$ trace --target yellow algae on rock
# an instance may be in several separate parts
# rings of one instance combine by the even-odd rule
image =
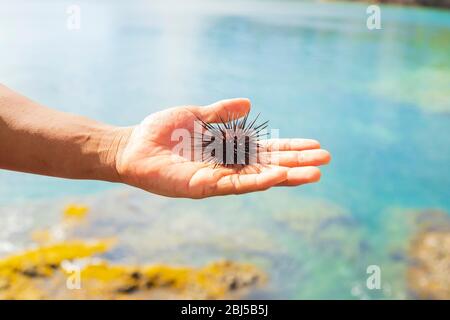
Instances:
[[[21,253],[6,257],[0,260],[0,298],[5,299],[41,299],[46,297],[45,291],[40,290],[38,284],[43,279],[50,279],[61,267],[62,261],[78,259],[91,256],[97,253],[101,253],[107,250],[111,244],[110,241],[99,241],[87,242],[73,240],[68,242],[45,246],[27,250]],[[34,280],[39,278],[39,281]]]
[[[89,210],[89,208],[88,207],[84,205],[80,205],[70,204],[64,209],[64,218],[70,218],[81,219],[85,218]]]
[[[49,274],[49,270],[54,269],[64,261],[82,258],[91,256],[97,253],[105,252],[111,246],[111,241],[80,241],[74,240],[68,242],[50,245],[24,251],[24,252],[7,257],[0,260],[0,277],[6,274],[9,274],[11,270],[15,272],[24,274],[47,275]]]
[[[414,262],[409,269],[407,274],[409,287],[418,297],[426,299],[450,299],[450,230],[446,231],[430,231],[419,234],[414,240],[412,246],[410,255]]]
[[[201,268],[186,266],[171,266],[159,264],[145,266],[133,265],[114,265],[96,256],[105,252],[112,246],[114,240],[68,240],[68,231],[79,225],[76,221],[81,221],[88,211],[88,207],[71,205],[64,210],[64,219],[58,224],[47,229],[35,231],[32,236],[39,245],[28,250],[0,259],[0,299],[164,299],[168,298],[187,299],[208,299],[238,298],[254,287],[265,281],[265,274],[253,265],[227,261],[214,262]]]
[[[143,274],[147,280],[147,287],[162,287],[169,286],[178,289],[181,293],[185,293],[187,298],[193,295],[197,298],[208,298],[212,299],[223,298],[239,289],[248,288],[263,282],[265,278],[264,274],[253,265],[237,263],[229,261],[218,261],[199,269],[187,267],[170,267],[161,265],[148,267],[143,269]]]
[[[417,229],[410,243],[409,251],[409,259],[411,262],[407,271],[407,277],[409,289],[419,298],[428,299],[450,299],[450,218],[447,213],[437,210],[426,210],[417,216]]]
[[[170,266],[164,265],[142,266],[125,266],[111,265],[103,261],[97,264],[91,264],[82,269],[81,276],[85,296],[92,298],[110,298],[114,299],[135,298],[169,298],[218,299],[228,297],[238,297],[248,289],[263,282],[265,275],[253,266],[226,261],[214,262],[202,268],[197,268],[186,266]]]
[[[254,266],[227,261],[214,262],[202,268],[183,266],[176,267],[164,265],[141,266],[111,265],[107,261],[89,258],[94,255],[106,251],[110,244],[106,241],[91,242],[71,241],[33,249],[0,260],[0,299],[76,299],[80,298],[89,299],[115,299],[138,298],[146,299],[173,298],[213,299],[238,297],[246,292],[246,290],[264,281],[265,275]],[[69,289],[67,285],[68,278],[74,275],[73,270],[67,271],[63,266],[64,261],[71,261],[78,266],[81,289]]]

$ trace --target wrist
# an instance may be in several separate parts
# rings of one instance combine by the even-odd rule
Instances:
[[[99,145],[97,150],[101,164],[105,168],[105,172],[99,179],[112,182],[124,182],[118,168],[121,157],[133,130],[133,127],[109,127],[107,128],[103,128]]]

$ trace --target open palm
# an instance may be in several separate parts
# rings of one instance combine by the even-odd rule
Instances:
[[[329,153],[321,149],[318,141],[306,139],[287,139],[265,140],[260,142],[264,150],[262,155],[266,160],[264,164],[255,164],[257,170],[241,170],[234,168],[227,168],[185,158],[173,152],[179,141],[172,141],[172,134],[175,129],[185,129],[194,134],[194,122],[199,118],[207,122],[219,122],[221,118],[225,118],[231,113],[243,116],[250,111],[250,103],[248,99],[232,99],[220,101],[206,107],[188,106],[172,108],[149,115],[142,123],[130,129],[116,155],[116,168],[123,182],[157,194],[174,197],[201,198],[220,195],[238,194],[265,190],[273,186],[294,186],[318,181],[320,177],[320,171],[316,166],[328,163],[330,159]]]

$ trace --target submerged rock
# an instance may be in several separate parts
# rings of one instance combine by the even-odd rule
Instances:
[[[426,219],[426,221],[421,221],[422,227],[420,231],[416,234],[411,243],[409,254],[411,262],[407,272],[408,285],[413,294],[420,298],[427,299],[450,299],[450,217],[443,213],[432,212],[432,216],[435,220]]]
[[[285,228],[295,233],[311,247],[324,253],[333,254],[349,258],[354,257],[360,253],[366,245],[362,235],[363,231],[362,227],[352,215],[350,211],[332,202],[326,201],[322,199],[308,199],[297,199],[298,208],[290,208],[278,211],[274,215],[274,220]]]
[[[0,299],[126,299],[130,298],[153,299],[171,298],[184,299],[202,299],[237,298],[265,280],[265,274],[252,265],[222,260],[211,263],[201,268],[186,266],[173,266],[158,264],[145,266],[135,265],[113,264],[105,259],[101,259],[95,256],[107,252],[116,241],[112,239],[106,239],[93,241],[74,239],[73,234],[76,229],[89,223],[88,218],[89,207],[82,205],[70,205],[65,208],[60,222],[48,228],[32,231],[32,237],[36,244],[30,249],[0,259]]]
[[[95,299],[156,298],[201,299],[236,298],[244,294],[246,290],[261,283],[265,277],[263,273],[252,265],[226,261],[214,262],[202,268],[182,266],[153,265],[147,266],[113,265],[104,260],[93,258],[94,254],[101,253],[107,250],[110,245],[110,241],[96,241],[92,242],[74,241],[66,242],[35,248],[0,260],[0,299]],[[68,264],[73,267],[67,269]]]

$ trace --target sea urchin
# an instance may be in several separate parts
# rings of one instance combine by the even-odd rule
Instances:
[[[226,120],[219,116],[220,122],[214,124],[206,122],[200,119],[199,120],[204,130],[200,139],[200,144],[202,157],[202,161],[214,164],[214,167],[221,166],[234,168],[235,167],[241,167],[254,164],[258,161],[258,155],[261,149],[260,138],[267,135],[268,120],[257,125],[259,114],[250,122],[248,112],[244,117],[240,118],[235,114],[228,114]]]

